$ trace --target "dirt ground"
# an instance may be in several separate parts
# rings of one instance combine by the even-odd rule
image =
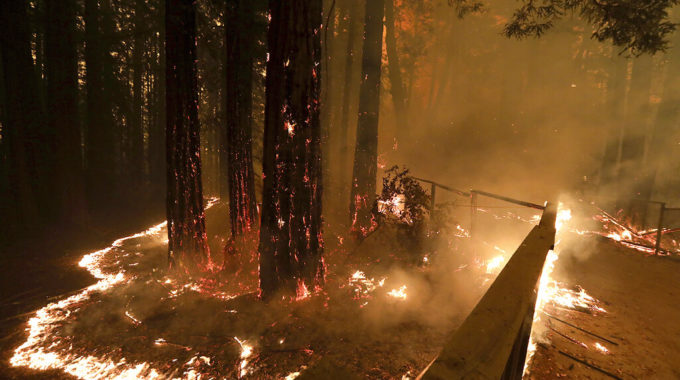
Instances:
[[[591,236],[581,238],[591,240],[595,248],[586,260],[562,258],[558,261],[555,279],[569,284],[582,286],[592,296],[602,301],[607,313],[594,315],[566,309],[550,309],[551,314],[563,321],[600,336],[596,337],[554,319],[546,318],[554,329],[548,333],[549,345],[539,345],[529,379],[613,379],[612,375],[622,379],[680,379],[680,260],[676,257],[661,257],[649,256],[633,249],[623,247],[605,238]],[[607,374],[569,358],[566,354],[603,369]],[[595,343],[599,343],[610,351],[607,355],[595,348]],[[587,348],[573,341],[585,344]]]

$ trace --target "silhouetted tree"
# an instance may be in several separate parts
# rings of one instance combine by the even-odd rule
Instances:
[[[255,226],[257,217],[252,154],[252,145],[253,65],[256,40],[252,35],[255,28],[255,6],[251,0],[228,0],[225,14],[226,48],[226,87],[225,102],[226,133],[222,133],[221,148],[227,152],[228,187],[230,220],[232,236],[240,235]]]
[[[86,166],[87,188],[90,200],[97,204],[97,207],[108,206],[114,194],[116,178],[115,125],[110,94],[111,90],[105,83],[105,71],[109,71],[109,77],[113,69],[109,50],[111,45],[105,42],[110,40],[112,36],[104,36],[101,26],[102,20],[100,8],[97,0],[86,0],[84,16],[85,26],[85,44],[84,55],[86,67],[86,111],[85,116],[86,126]]]
[[[23,0],[0,1],[0,47],[2,62],[2,78],[5,104],[2,124],[1,155],[3,165],[0,183],[0,213],[5,221],[0,233],[13,233],[34,222],[39,215],[38,209],[43,203],[36,203],[41,194],[38,180],[45,180],[50,171],[44,158],[50,155],[50,147],[45,136],[44,113],[40,103],[39,86],[31,55],[29,19],[27,13],[27,2]]]
[[[675,25],[669,20],[669,9],[680,2],[676,0],[626,1],[614,0],[575,0],[571,1],[557,0],[548,0],[540,2],[536,0],[521,0],[522,4],[515,12],[509,23],[505,27],[504,33],[510,37],[523,38],[533,36],[538,38],[554,26],[556,22],[567,14],[576,13],[594,27],[592,37],[600,42],[610,41],[615,45],[634,55],[638,55],[648,53],[652,54],[666,49],[668,44],[667,37],[675,29]]]
[[[361,23],[359,19],[360,5],[358,0],[348,0],[348,7],[347,44],[345,49],[344,84],[343,94],[340,113],[339,137],[340,145],[339,159],[343,162],[341,175],[342,180],[346,180],[349,174],[351,161],[350,152],[349,131],[356,115],[350,112],[351,101],[355,93],[357,86],[357,77],[358,71],[355,64],[358,51],[357,45],[359,41],[358,32]],[[343,194],[347,197],[347,185],[345,185]]]
[[[388,60],[388,68],[390,83],[391,94],[394,106],[396,122],[398,127],[397,136],[403,138],[407,127],[407,115],[406,117],[407,103],[397,48],[397,41],[395,27],[396,22],[394,0],[385,0],[385,41]]]
[[[144,72],[143,62],[145,47],[145,35],[144,30],[148,27],[145,23],[146,0],[134,0],[134,35],[131,67],[133,72],[132,89],[133,96],[132,103],[129,138],[130,142],[130,184],[138,188],[144,184],[144,136],[143,113],[143,70]]]
[[[58,207],[57,215],[64,221],[75,223],[83,223],[86,216],[86,212],[83,181],[83,163],[81,151],[81,133],[78,106],[77,38],[75,29],[76,21],[76,11],[75,2],[71,0],[46,0],[45,68],[47,83],[47,117],[48,125],[54,136],[54,165],[55,191]]]
[[[268,33],[269,58],[267,65],[263,170],[264,178],[259,250],[260,254],[260,284],[263,298],[267,298],[279,290],[300,295],[321,285],[323,281],[321,198],[322,191],[320,137],[321,131],[319,98],[320,94],[321,54],[320,42],[322,10],[322,0],[269,0],[270,23]]]
[[[357,126],[352,185],[350,199],[350,213],[352,229],[359,232],[365,233],[371,224],[371,211],[376,195],[377,153],[378,143],[378,131],[380,100],[382,50],[383,34],[384,0],[366,1],[364,38],[358,122]]]
[[[200,147],[200,128],[198,120],[198,90],[197,85],[195,0],[168,0],[166,4],[165,24],[166,38],[166,127],[167,201],[168,243],[170,267],[185,272],[199,269],[207,269],[210,265],[210,256],[205,229],[205,216],[202,193]]]

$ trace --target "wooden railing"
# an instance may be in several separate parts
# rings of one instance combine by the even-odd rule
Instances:
[[[488,290],[463,323],[452,335],[437,358],[419,375],[418,379],[430,380],[435,379],[496,379],[519,380],[522,376],[536,303],[537,288],[547,254],[554,246],[556,210],[550,203],[545,206],[531,205],[542,208],[543,214],[539,224],[532,229]],[[528,203],[504,197],[504,201]],[[477,192],[488,197],[490,193]]]

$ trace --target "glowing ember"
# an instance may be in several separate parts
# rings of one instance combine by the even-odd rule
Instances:
[[[300,376],[301,372],[307,368],[306,366],[302,366],[299,371],[292,372],[287,375],[284,379],[285,380],[291,380],[295,379]]]
[[[494,274],[500,272],[500,271],[504,265],[506,260],[504,256],[500,255],[495,257],[489,261],[488,262],[486,266],[486,273],[489,274]]]
[[[298,280],[298,285],[296,291],[296,300],[300,300],[308,298],[310,295],[310,293],[306,286],[304,282],[300,280],[299,282]]]
[[[370,294],[379,287],[383,287],[386,279],[382,278],[381,280],[377,281],[373,278],[368,279],[363,271],[358,270],[353,273],[348,282],[350,286],[354,288],[353,299],[360,299],[370,297]]]
[[[383,214],[391,214],[397,217],[401,217],[405,209],[405,201],[406,197],[402,194],[395,194],[390,199],[386,201],[378,200],[378,211]]]
[[[389,292],[387,294],[392,297],[403,300],[405,300],[407,297],[406,291],[407,287],[405,284],[398,289],[393,289]]]
[[[252,355],[253,351],[253,347],[247,343],[248,342],[235,337],[233,338],[237,341],[241,348],[241,352],[240,356],[241,360],[239,367],[240,371],[239,374],[239,378],[243,377],[251,372],[252,372],[252,368],[248,367],[249,362],[248,358]]]
[[[616,241],[620,242],[623,240],[632,240],[632,235],[630,231],[626,230],[625,230],[620,233],[614,233],[614,232],[607,235],[607,237],[608,237]]]
[[[470,236],[469,232],[459,225],[456,225],[456,231],[458,231],[454,234],[456,237],[460,237],[469,238]]]
[[[604,354],[609,354],[610,352],[606,347],[598,342],[595,343],[595,348],[599,351]]]

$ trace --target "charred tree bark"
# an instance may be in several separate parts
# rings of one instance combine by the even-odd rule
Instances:
[[[3,178],[0,178],[0,213],[5,221],[0,232],[13,233],[30,224],[35,224],[40,204],[36,204],[37,187],[34,182],[36,178],[47,179],[47,162],[40,159],[41,155],[48,155],[49,151],[38,145],[41,141],[45,141],[44,114],[40,99],[40,90],[31,55],[30,34],[26,1],[20,0],[0,1],[0,44],[4,93],[2,138],[0,142],[2,144]]]
[[[348,191],[350,182],[349,178],[351,167],[351,158],[349,150],[350,145],[349,140],[349,133],[351,125],[350,118],[352,114],[350,110],[351,100],[356,90],[357,76],[358,73],[355,66],[357,52],[357,34],[359,14],[360,8],[357,0],[349,0],[347,41],[345,57],[344,87],[340,115],[341,120],[339,127],[339,158],[342,163],[340,177],[343,182],[342,193],[345,197],[349,195]]]
[[[153,121],[150,125],[149,134],[148,160],[149,168],[149,177],[151,184],[151,189],[156,193],[166,193],[166,182],[165,143],[166,109],[166,79],[163,71],[166,66],[166,58],[164,45],[165,39],[165,26],[162,21],[159,26],[159,33],[156,41],[156,46],[158,61],[153,66],[154,75],[153,93],[153,105],[152,109]],[[165,1],[163,0],[158,2],[158,9],[154,19],[164,20],[165,11]]]
[[[371,212],[376,194],[377,155],[381,76],[384,4],[384,0],[366,1],[365,25],[358,121],[350,202],[351,227],[354,231],[365,234],[371,226],[372,217]]]
[[[263,298],[269,298],[279,290],[301,296],[323,284],[321,199],[322,191],[320,97],[321,52],[320,43],[322,11],[322,0],[269,0],[270,23],[268,33],[269,59],[267,65],[263,169],[264,174],[262,211],[259,248],[260,258],[260,285]]]
[[[128,137],[130,140],[130,170],[131,184],[139,189],[144,183],[144,129],[142,116],[143,106],[142,74],[144,70],[142,59],[144,54],[145,45],[144,30],[146,27],[144,24],[145,0],[136,0],[135,5],[135,33],[132,56],[133,84],[133,88],[132,117],[130,121],[130,134]]]
[[[251,0],[230,0],[225,11],[226,52],[226,64],[225,111],[226,130],[222,134],[221,147],[227,154],[228,189],[231,233],[233,237],[243,234],[255,226],[257,216],[253,169],[252,146],[253,64],[254,60],[255,42],[250,33],[254,30],[255,18],[255,9]]]
[[[115,151],[115,125],[110,96],[110,89],[106,88],[104,79],[107,55],[109,55],[109,46],[106,42],[100,27],[102,23],[100,11],[97,0],[86,0],[84,17],[85,23],[85,37],[86,41],[84,52],[86,67],[86,181],[90,201],[99,208],[109,204],[113,197],[116,176]]]
[[[165,8],[166,52],[166,151],[167,173],[167,209],[169,260],[171,268],[185,272],[208,269],[210,265],[210,256],[205,229],[205,216],[202,193],[200,147],[200,128],[198,118],[198,90],[197,86],[195,2],[191,0],[168,0]]]
[[[396,122],[398,130],[396,134],[399,141],[403,139],[407,130],[407,121],[406,116],[407,104],[398,53],[395,26],[396,21],[395,14],[394,0],[383,0],[385,3],[385,23],[386,35],[385,39],[387,55],[392,98],[395,111]]]
[[[68,223],[81,223],[85,221],[86,211],[84,199],[83,174],[81,147],[81,134],[78,109],[77,39],[75,29],[75,3],[70,0],[46,0],[47,24],[46,28],[45,67],[47,82],[47,115],[48,127],[53,131],[55,151],[54,160],[55,165],[54,172],[56,196],[58,200],[58,214],[62,220]]]

